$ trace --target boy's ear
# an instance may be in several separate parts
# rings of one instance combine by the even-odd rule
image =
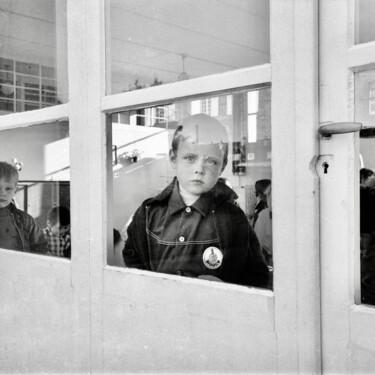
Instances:
[[[173,150],[171,148],[169,152],[169,157],[172,168],[174,168],[175,170],[176,164],[176,156]]]
[[[227,159],[224,163],[223,161],[223,167],[222,165],[221,173],[219,174],[223,173],[223,172],[227,165]]]

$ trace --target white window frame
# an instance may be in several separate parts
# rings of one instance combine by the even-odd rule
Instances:
[[[345,235],[338,230],[333,232],[328,230],[329,226],[322,226],[322,237],[325,243],[321,244],[321,274],[322,292],[321,290],[323,371],[344,373],[356,371],[354,362],[356,355],[352,357],[349,348],[357,347],[367,353],[374,352],[373,328],[375,321],[375,308],[360,304],[360,288],[359,187],[359,134],[352,134],[338,136],[329,142],[321,142],[320,154],[325,155],[331,154],[339,160],[346,160],[348,167],[344,174],[344,180],[337,171],[335,184],[347,186],[345,203],[339,194],[331,190],[331,201],[337,199],[335,206],[346,206]],[[355,45],[355,14],[356,0],[348,0],[339,4],[323,0],[321,4],[320,31],[323,35],[320,46],[321,67],[320,74],[325,78],[321,85],[320,120],[322,124],[328,121],[355,121],[355,73],[375,68],[375,41],[367,43]],[[339,253],[341,271],[340,276],[343,284],[336,283],[337,266],[330,268],[329,264],[336,264]],[[326,208],[322,203],[321,214],[328,223],[331,218],[329,214],[325,216],[331,204],[325,199]],[[321,184],[321,190],[326,189],[324,195],[328,198],[327,185]],[[338,211],[332,210],[333,217]]]
[[[369,90],[369,113],[370,115],[374,115],[375,113],[375,84],[373,88],[372,86]]]
[[[349,76],[349,83],[353,88],[355,84],[355,74],[364,71],[371,69],[375,69],[375,41],[361,44],[354,44],[355,36],[355,24],[352,22],[349,29],[349,35],[351,35],[351,46],[349,46],[348,51],[347,68]],[[356,245],[355,256],[353,262],[355,289],[353,291],[355,303],[352,307],[352,311],[360,313],[373,315],[375,313],[374,308],[368,307],[361,305],[360,297],[360,284],[359,277],[360,274],[359,237]],[[352,110],[350,112],[353,121],[355,120],[354,105],[354,90],[349,97]],[[355,0],[349,0],[349,9],[353,18],[355,18]],[[359,200],[356,199],[354,203],[354,211],[358,213],[360,209]],[[355,226],[356,233],[359,233],[359,216],[353,215],[357,218]],[[361,319],[353,319],[353,324],[355,325],[360,323]],[[358,143],[355,146],[355,151],[359,154]],[[359,196],[359,191],[355,190],[354,192],[356,196]],[[359,182],[359,169],[357,175],[357,177]],[[372,98],[374,101],[375,97]]]
[[[364,337],[366,336],[368,327],[365,322],[373,318],[375,311],[375,307],[366,306],[362,304],[359,297],[360,295],[360,263],[359,236],[356,242],[356,248],[353,261],[352,259],[352,267],[355,271],[354,278],[356,289],[353,290],[355,303],[351,307],[350,323],[353,330],[363,333]],[[347,68],[350,75],[350,81],[354,86],[355,77],[353,76],[357,73],[371,69],[375,69],[375,41],[366,43],[354,45],[348,48],[348,59]],[[359,200],[355,200],[354,209],[357,214],[360,209]],[[356,213],[355,218],[357,217],[355,230],[359,235],[359,218]],[[359,155],[358,143],[355,148],[358,155]],[[353,95],[350,99],[353,104],[354,102],[354,92]],[[359,191],[355,191],[356,195],[359,196]],[[353,111],[352,115],[353,121],[355,120]],[[354,0],[350,1],[354,4]],[[355,7],[352,3],[351,7]],[[359,184],[359,177],[358,178],[358,186]],[[359,169],[357,175],[359,176]],[[354,37],[354,31],[352,33]]]
[[[315,182],[306,167],[316,150],[316,85],[313,80],[316,76],[317,10],[316,2],[312,0],[290,2],[271,0],[271,47],[272,65],[268,64],[125,93],[105,96],[105,78],[111,77],[105,66],[105,10],[109,3],[104,0],[67,0],[68,39],[69,103],[39,110],[2,116],[0,130],[69,119],[70,129],[71,191],[71,211],[74,217],[72,224],[72,245],[71,278],[78,297],[82,297],[82,309],[90,309],[90,350],[91,372],[100,371],[103,357],[99,343],[103,341],[102,314],[103,295],[114,293],[106,286],[126,275],[130,277],[147,274],[147,278],[156,279],[161,275],[138,270],[120,269],[106,265],[107,248],[112,246],[111,207],[111,183],[107,176],[112,166],[111,150],[107,150],[106,143],[110,126],[110,114],[137,107],[145,107],[169,101],[247,88],[256,89],[272,82],[272,133],[273,145],[272,174],[277,184],[273,189],[274,219],[283,222],[287,211],[288,226],[281,228],[276,225],[274,229],[275,251],[275,281],[274,292],[226,285],[221,290],[229,296],[260,296],[267,316],[258,311],[256,315],[260,325],[277,332],[278,369],[280,373],[301,370],[315,373],[320,367],[319,344],[319,325],[310,311],[316,309],[319,290],[316,280],[319,273],[315,247],[317,229],[305,234],[300,229],[301,225],[295,218],[305,214],[305,226],[315,227],[318,197],[305,196],[302,192],[313,190]],[[305,121],[306,129],[300,130],[295,125],[297,116]],[[282,254],[277,247],[284,243],[289,243],[288,254]],[[168,278],[174,282],[190,282],[174,276]],[[293,250],[301,245],[301,253],[295,258]],[[118,293],[127,291],[125,285],[120,285]],[[306,136],[312,139],[306,148]],[[304,274],[295,272],[304,266]],[[251,315],[251,306],[245,303],[246,308]],[[290,202],[290,198],[298,196],[297,200]],[[301,281],[306,289],[300,290]],[[292,145],[285,151],[285,144]]]

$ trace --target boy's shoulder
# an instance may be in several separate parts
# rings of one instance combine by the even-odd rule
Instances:
[[[234,202],[238,197],[238,196],[234,190],[222,182],[218,181],[212,190],[214,199],[216,205],[224,204],[228,205],[226,204],[232,205],[238,208],[238,207]]]
[[[172,193],[177,180],[176,176],[171,183],[160,192],[160,193],[153,197],[147,198],[149,199],[144,200],[140,207],[141,208],[145,208],[145,207],[153,204],[157,204],[168,200]]]
[[[247,218],[245,213],[242,208],[231,201],[230,200],[226,200],[216,207],[216,212],[219,218],[224,221],[230,223],[232,227],[241,227],[244,225],[250,225]]]
[[[18,208],[12,203],[9,205],[11,212],[15,215],[16,219],[17,219],[23,223],[28,224],[30,224],[34,223],[34,218],[29,214],[22,210]]]

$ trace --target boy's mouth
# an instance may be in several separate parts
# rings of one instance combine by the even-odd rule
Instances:
[[[191,181],[194,183],[201,184],[203,183],[203,181],[199,179],[195,179]]]

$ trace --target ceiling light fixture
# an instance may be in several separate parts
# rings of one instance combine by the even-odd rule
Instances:
[[[182,71],[178,76],[178,81],[188,80],[190,78],[188,74],[185,71],[185,59],[187,56],[187,54],[183,53],[180,54],[180,55],[182,59],[182,67],[183,67]]]

